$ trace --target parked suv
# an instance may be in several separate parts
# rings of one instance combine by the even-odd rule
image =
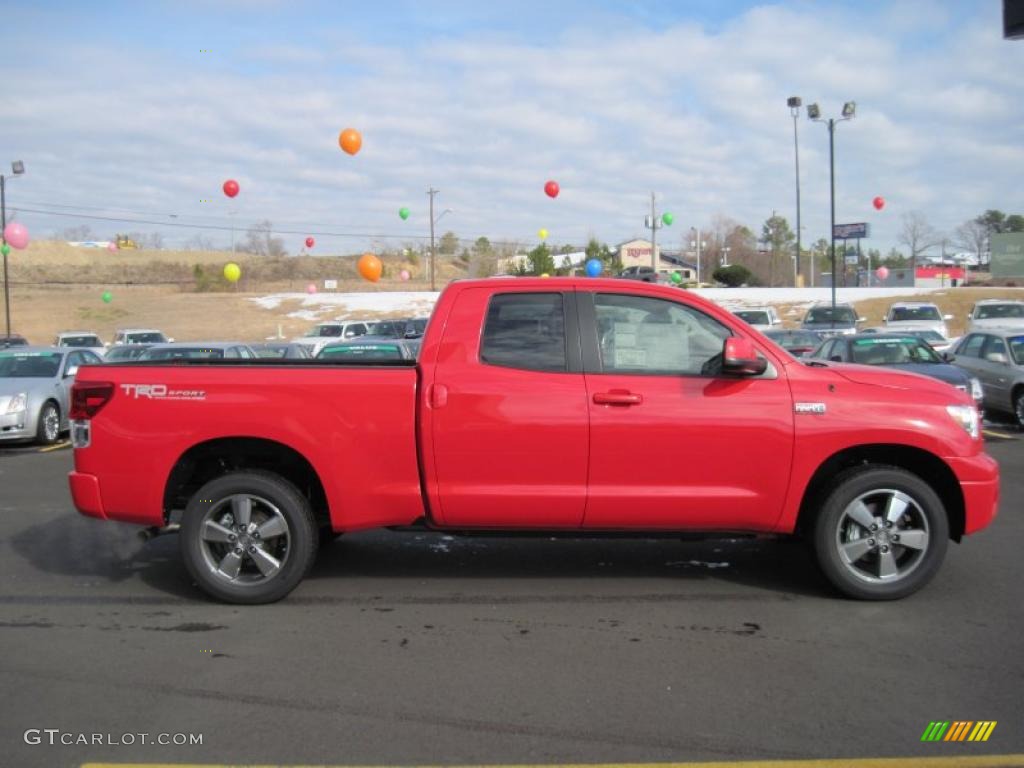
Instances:
[[[739,308],[730,310],[733,314],[759,330],[763,330],[771,328],[780,327],[782,323],[774,307],[768,306],[758,306],[756,307]]]
[[[632,266],[624,269],[617,275],[621,278],[640,280],[644,282],[656,283],[662,281],[662,276],[650,266]]]
[[[314,358],[320,350],[330,342],[353,339],[368,334],[372,325],[371,321],[355,320],[353,321],[334,321],[319,323],[311,329],[303,336],[293,339],[293,343],[305,345]]]
[[[858,316],[853,305],[848,303],[837,303],[833,311],[832,303],[821,303],[810,308],[805,316],[801,325],[801,329],[818,332],[823,336],[844,335],[851,335],[857,332],[858,323],[864,322],[866,318]]]
[[[1015,300],[991,299],[986,299],[976,302],[967,318],[967,331],[980,331],[1001,328],[1024,329],[1024,302]]]
[[[99,356],[103,356],[106,350],[105,346],[98,335],[92,332],[84,331],[65,331],[57,334],[52,343],[54,347],[72,347],[89,349]]]
[[[933,330],[941,334],[944,338],[948,338],[948,329],[945,321],[952,319],[952,315],[942,315],[936,304],[924,302],[898,302],[891,305],[884,321],[887,330],[894,332],[914,330]]]
[[[115,346],[130,344],[156,344],[171,343],[175,339],[167,338],[160,330],[150,329],[133,329],[120,329],[116,331],[113,344]]]

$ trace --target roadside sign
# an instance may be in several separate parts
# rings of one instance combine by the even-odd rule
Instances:
[[[324,290],[337,290],[338,281],[334,279],[324,279]]]
[[[848,265],[857,265],[859,262],[858,254],[854,253],[848,253],[845,257],[845,263]]]
[[[870,229],[868,223],[852,223],[848,224],[835,224],[833,235],[835,239],[860,239],[869,237]]]

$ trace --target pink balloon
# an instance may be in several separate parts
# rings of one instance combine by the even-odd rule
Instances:
[[[317,287],[315,283],[310,283],[307,285],[306,292],[309,294],[315,294],[317,291]]]
[[[107,247],[109,251],[114,252],[118,250],[118,246],[117,246],[116,242],[110,241],[112,242],[109,242]]]
[[[27,228],[22,224],[18,222],[10,222],[3,231],[4,240],[12,247],[19,250],[26,248],[29,241],[29,234]]]
[[[409,280],[411,275],[408,270],[402,269],[399,274],[401,281],[405,281]]]
[[[876,276],[881,280],[886,280],[889,275],[889,271],[887,267],[883,266],[879,266],[876,271]]]

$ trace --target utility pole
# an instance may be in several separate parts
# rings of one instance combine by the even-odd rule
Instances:
[[[430,230],[430,265],[429,263],[431,291],[436,291],[435,268],[435,231],[434,226],[435,222],[434,217],[434,197],[439,191],[431,187],[426,191],[430,199],[429,206]]]
[[[7,240],[3,239],[3,268],[5,307],[6,329],[6,334],[9,340],[11,331],[10,328],[10,303],[9,292],[8,259],[6,241]],[[5,232],[6,228],[5,175],[0,174],[0,218],[0,233]]]
[[[691,231],[695,233],[696,238],[695,242],[691,242],[691,247],[696,247],[697,277],[698,288],[701,283],[701,247],[702,249],[701,233],[699,227],[691,227]]]
[[[794,129],[795,168],[796,186],[796,235],[795,286],[799,283],[799,276],[801,272],[801,219],[800,186],[799,158],[797,120],[802,102],[801,97],[790,97],[787,101],[793,119]]]
[[[659,226],[659,221],[656,213],[655,200],[655,194],[652,190],[651,197],[651,213],[646,226],[651,229],[651,266],[656,279],[658,268],[658,262],[656,244],[656,231]]]

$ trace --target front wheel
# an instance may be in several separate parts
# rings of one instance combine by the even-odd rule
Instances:
[[[943,504],[932,488],[917,476],[900,469],[866,465],[849,471],[836,478],[835,488],[827,497],[816,520],[813,533],[813,545],[816,558],[824,574],[835,587],[849,597],[870,600],[888,600],[902,598],[920,589],[932,578],[943,560],[948,542],[948,521]]]
[[[59,406],[52,401],[47,401],[41,408],[38,420],[36,438],[37,442],[43,445],[50,445],[54,444],[58,441],[60,434],[60,423],[61,419]]]
[[[278,601],[295,588],[311,567],[316,556],[318,541],[317,528],[308,502],[291,483],[272,473],[251,471],[227,474],[204,484],[188,502],[182,520],[180,542],[183,558],[190,573],[205,592],[218,599],[237,604],[260,604]]]

